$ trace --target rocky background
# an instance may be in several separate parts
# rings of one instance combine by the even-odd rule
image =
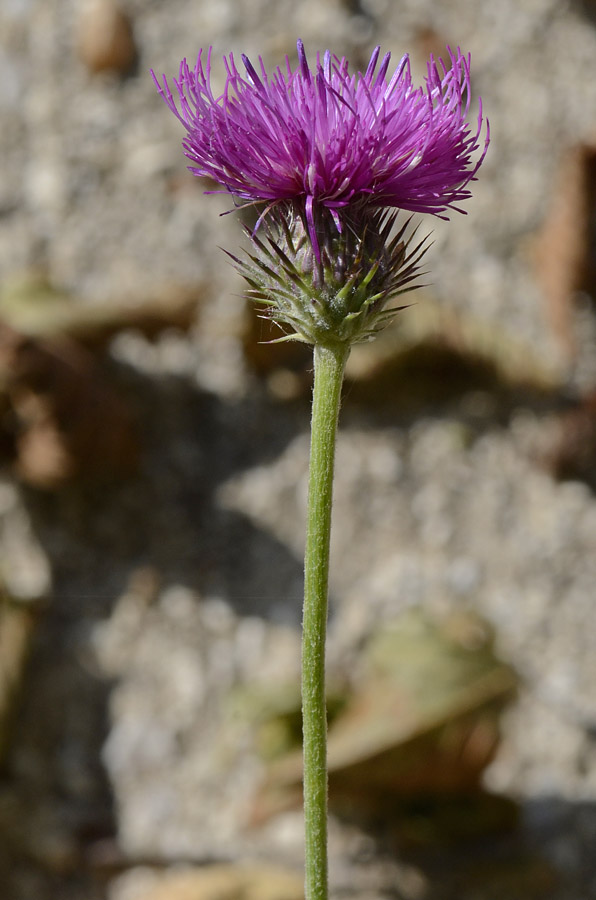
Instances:
[[[328,47],[362,67],[377,41],[397,59],[408,50],[419,79],[429,54],[457,44],[473,54],[473,88],[491,120],[492,143],[466,216],[421,225],[434,234],[425,286],[394,328],[350,358],[338,451],[329,658],[340,702],[335,723],[338,747],[330,846],[334,897],[358,900],[581,900],[596,895],[596,610],[596,78],[596,5],[578,0],[294,0],[143,0],[4,0],[0,9],[0,697],[0,896],[5,900],[290,900],[300,898],[301,824],[290,735],[296,704],[310,373],[308,354],[291,345],[266,346],[267,329],[242,300],[243,287],[219,247],[237,249],[242,232],[225,196],[202,196],[205,185],[185,172],[180,127],[158,98],[147,70],[174,74],[181,59],[212,43],[216,60],[231,50],[277,64],[302,36],[309,53]],[[398,775],[412,745],[419,770],[416,791]],[[380,664],[371,648],[406,629]],[[378,732],[380,743],[362,751],[355,735]],[[404,706],[393,722],[380,700]],[[497,722],[502,711],[502,740],[492,764]],[[377,782],[381,749],[387,785]]]

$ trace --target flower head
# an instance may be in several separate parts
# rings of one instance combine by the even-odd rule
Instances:
[[[315,250],[318,244],[315,221],[319,210],[328,210],[341,231],[340,211],[347,206],[361,203],[373,207],[392,207],[439,216],[471,196],[467,186],[477,172],[488,146],[488,131],[478,158],[472,158],[480,147],[483,122],[481,102],[475,131],[466,120],[470,102],[470,57],[449,50],[449,64],[430,58],[425,87],[413,86],[408,56],[403,57],[392,76],[388,76],[390,53],[386,54],[379,65],[380,48],[375,48],[365,73],[350,74],[347,60],[326,52],[311,71],[302,42],[298,42],[298,66],[293,70],[287,56],[285,71],[278,67],[269,77],[260,58],[258,71],[244,55],[245,76],[239,73],[232,54],[224,60],[227,75],[223,94],[215,96],[211,87],[211,50],[200,53],[193,71],[184,59],[172,91],[165,76],[160,83],[153,74],[159,92],[187,130],[183,145],[194,174],[210,177],[232,195],[248,203],[264,203],[267,209],[283,201],[293,201],[304,211]]]
[[[394,298],[415,287],[426,242],[410,248],[406,224],[394,233],[399,209],[440,216],[471,196],[468,186],[483,161],[489,141],[489,127],[482,145],[483,117],[480,102],[475,129],[467,121],[470,102],[470,57],[448,50],[448,64],[430,59],[424,87],[414,87],[407,55],[389,77],[390,53],[381,58],[377,46],[364,73],[350,74],[347,60],[325,52],[311,71],[302,42],[298,42],[298,66],[293,69],[287,56],[285,70],[278,67],[269,76],[261,59],[258,72],[247,57],[243,56],[245,75],[239,74],[232,54],[223,58],[227,77],[222,95],[216,96],[211,88],[211,51],[200,53],[193,71],[184,59],[172,91],[165,75],[160,83],[152,72],[160,94],[188,132],[182,143],[194,174],[209,177],[244,204],[261,204],[257,226],[249,232],[253,245],[245,262],[233,257],[250,287],[250,293],[283,329],[292,328],[294,338],[330,348],[370,338],[397,310],[386,305]]]

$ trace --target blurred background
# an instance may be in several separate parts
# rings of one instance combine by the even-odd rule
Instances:
[[[491,123],[492,144],[464,216],[420,223],[432,236],[426,283],[390,330],[351,354],[339,438],[332,558],[330,640],[331,882],[337,900],[581,900],[596,895],[596,610],[596,78],[596,5],[590,0],[194,0],[1,0],[0,34],[0,896],[6,900],[299,900],[303,826],[299,806],[299,635],[311,362],[299,344],[267,345],[268,329],[243,300],[243,285],[219,247],[236,252],[243,236],[228,197],[202,195],[210,186],[186,172],[181,128],[156,94],[148,69],[174,76],[182,58],[214,45],[214,83],[223,84],[222,54],[233,51],[276,65],[303,39],[310,56],[328,47],[363,68],[376,42],[399,58],[409,51],[416,79],[423,79],[428,55],[458,45],[472,54],[473,119],[479,94]]]

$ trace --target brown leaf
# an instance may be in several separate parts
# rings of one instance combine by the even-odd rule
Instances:
[[[97,362],[89,351],[67,339],[37,340],[25,337],[7,326],[0,324],[0,388],[11,413],[3,418],[12,424],[15,470],[22,479],[39,488],[53,489],[72,479],[127,474],[134,470],[138,459],[139,449],[131,414],[120,394],[110,386]]]

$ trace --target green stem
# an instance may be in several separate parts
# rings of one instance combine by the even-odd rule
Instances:
[[[302,646],[302,692],[305,838],[305,900],[328,900],[327,828],[327,728],[325,682],[325,653],[327,618],[328,579],[333,477],[337,425],[344,369],[350,346],[332,348],[314,346],[314,382],[311,433],[307,529],[305,555],[305,579]]]

